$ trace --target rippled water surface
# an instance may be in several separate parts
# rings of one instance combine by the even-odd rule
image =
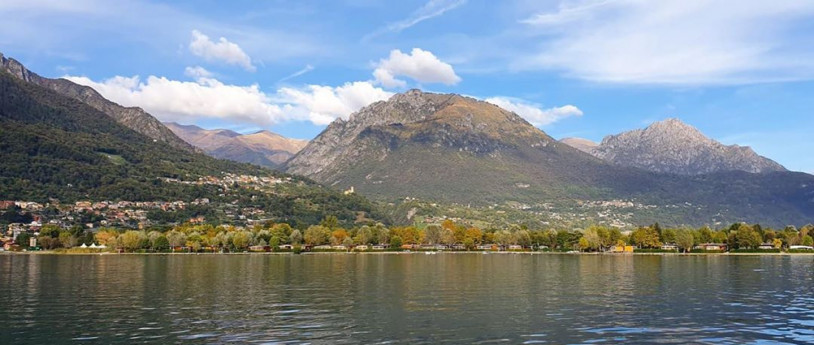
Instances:
[[[182,255],[165,256],[107,255],[102,256],[0,255],[0,343],[22,344],[241,343],[523,343],[530,344],[587,343],[707,343],[716,344],[763,343],[814,344],[814,256],[604,256],[489,254],[391,255]]]

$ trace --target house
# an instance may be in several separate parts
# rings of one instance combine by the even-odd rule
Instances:
[[[378,245],[373,245],[371,248],[371,249],[376,250],[385,250],[389,246],[380,244]]]
[[[343,251],[348,250],[348,247],[344,245],[334,245],[336,246],[332,246],[331,249],[336,250],[341,250]]]
[[[313,249],[318,250],[330,250],[333,248],[329,245],[317,245],[319,246],[314,246]]]
[[[499,250],[499,246],[495,244],[482,244],[475,247],[479,250]]]
[[[659,248],[662,250],[676,251],[678,250],[678,246],[676,244],[670,243],[665,243]]]
[[[358,245],[354,247],[354,250],[361,251],[369,250],[369,246],[367,245]]]
[[[629,245],[615,245],[611,247],[609,251],[613,253],[633,253],[634,249],[634,247]]]
[[[249,247],[249,251],[254,252],[269,252],[271,251],[271,247],[267,245],[265,246],[255,245]]]
[[[284,250],[293,250],[293,245],[289,244],[281,244],[283,245],[279,245],[279,249]]]
[[[810,246],[798,245],[793,245],[788,247],[791,250],[814,250],[814,247]]]
[[[773,245],[770,243],[762,243],[758,248],[758,249],[763,250],[770,250],[775,249]]]
[[[699,249],[709,251],[726,251],[727,249],[727,244],[723,243],[703,243],[695,247],[695,249]]]
[[[512,251],[522,250],[523,248],[523,246],[515,244],[514,245],[510,245],[508,246],[508,250],[514,250]]]

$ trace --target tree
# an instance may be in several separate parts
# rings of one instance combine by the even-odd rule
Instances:
[[[692,232],[686,229],[682,229],[674,233],[675,238],[675,242],[679,248],[686,252],[690,251],[693,247],[694,243],[694,238]]]
[[[591,246],[589,240],[584,237],[581,237],[578,242],[578,246],[580,251],[584,251],[590,248]]]
[[[100,229],[94,236],[95,240],[101,245],[103,245],[109,248],[115,248],[117,244],[117,238],[119,234],[116,230],[110,229]]]
[[[661,246],[658,233],[654,228],[650,227],[640,227],[632,232],[631,237],[631,241],[636,245],[642,248],[657,248]]]
[[[425,242],[431,245],[437,244],[441,242],[442,232],[442,227],[438,225],[433,224],[426,227],[425,232]]]
[[[67,231],[64,231],[60,232],[58,237],[61,244],[64,248],[71,248],[75,246],[77,241],[77,238]]]
[[[25,248],[29,246],[31,235],[26,232],[22,232],[18,234],[19,235],[15,238],[15,242],[22,247]]]
[[[237,251],[242,250],[248,247],[253,239],[251,232],[244,230],[234,232],[232,239],[232,244]]]
[[[751,248],[755,249],[759,247],[762,241],[760,234],[753,230],[752,226],[745,224],[740,224],[736,232],[736,238],[737,248],[745,249],[746,248]]]
[[[813,239],[811,235],[805,235],[802,240],[801,243],[802,245],[807,246],[814,246],[814,237]]]
[[[329,229],[323,226],[319,225],[314,225],[306,229],[304,236],[305,243],[312,246],[321,245],[327,243],[329,238]]]
[[[777,238],[774,238],[772,241],[772,247],[776,249],[781,249],[783,244],[783,241]]]
[[[600,235],[597,227],[590,227],[583,233],[583,237],[578,242],[581,250],[595,250],[599,249],[602,245],[602,239]]]
[[[365,225],[360,228],[357,232],[355,238],[355,242],[362,245],[369,244],[373,239],[375,237],[373,231],[369,226]]]
[[[299,245],[302,243],[303,237],[300,231],[298,230],[292,230],[290,237],[289,235],[290,242],[294,245]]]
[[[483,236],[483,232],[479,229],[475,227],[470,227],[472,228],[467,229],[465,233],[465,238],[467,238],[472,239],[473,243],[477,245],[481,243]]]
[[[396,250],[400,250],[403,244],[400,236],[392,236],[390,239],[390,248]]]
[[[180,247],[185,245],[186,243],[186,236],[185,234],[181,232],[176,230],[171,230],[173,231],[168,232],[166,236],[168,240],[170,246],[175,247]]]
[[[344,229],[339,228],[339,229],[334,230],[331,234],[330,241],[332,245],[339,245],[343,243],[344,243],[345,239],[349,237],[349,236],[348,232]]]
[[[125,250],[134,251],[142,248],[143,241],[147,235],[140,231],[130,230],[121,235],[121,239],[122,245]]]
[[[320,223],[320,225],[331,230],[338,227],[339,223],[338,218],[334,215],[326,215]]]
[[[168,250],[170,246],[167,236],[161,235],[156,238],[152,243],[152,247],[154,251],[162,252]]]

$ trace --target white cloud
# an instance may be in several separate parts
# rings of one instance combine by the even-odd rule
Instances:
[[[311,64],[307,65],[303,68],[279,80],[278,82],[286,81],[287,80],[300,76],[309,72],[313,70],[314,68]]]
[[[192,40],[189,44],[189,50],[196,56],[202,57],[208,61],[220,61],[229,64],[241,66],[248,71],[254,71],[257,69],[252,64],[251,59],[243,50],[241,47],[221,36],[217,42],[211,41],[209,37],[196,30],[192,30]]]
[[[465,4],[468,0],[430,0],[423,6],[415,11],[408,17],[396,22],[391,23],[363,37],[362,41],[367,41],[388,32],[400,32],[417,24],[423,21],[442,15],[446,12],[452,10]]]
[[[139,106],[164,121],[192,121],[202,118],[227,119],[238,122],[248,122],[264,126],[287,121],[309,121],[317,125],[325,125],[337,118],[345,118],[353,112],[373,102],[389,98],[392,94],[374,86],[369,82],[355,82],[336,87],[315,85],[310,85],[300,89],[292,88],[281,88],[273,94],[264,93],[256,84],[248,86],[229,85],[212,78],[199,76],[195,82],[171,80],[164,77],[149,76],[144,82],[139,76],[127,77],[118,76],[99,82],[94,81],[86,77],[66,76],[64,78],[93,88],[105,97],[124,106]]]
[[[515,62],[514,68],[522,70],[544,68],[564,71],[566,75],[593,81],[644,84],[731,84],[804,79],[814,78],[814,54],[809,48],[814,42],[813,36],[796,34],[792,29],[796,27],[804,29],[814,18],[814,2],[790,0],[742,0],[734,4],[723,1],[697,1],[675,0],[643,1],[631,0],[564,1],[556,11],[540,13],[521,21],[526,26],[526,34],[539,42],[533,46],[543,46],[540,50]]]
[[[506,97],[493,97],[485,99],[485,101],[496,105],[502,108],[515,113],[522,117],[534,126],[545,126],[565,118],[575,116],[582,116],[583,112],[575,106],[569,105],[544,109],[539,105],[514,98]]]
[[[185,75],[195,79],[204,78],[210,78],[214,75],[211,72],[200,66],[191,66],[185,68]]]
[[[406,87],[406,82],[395,77],[405,76],[424,83],[442,83],[448,85],[452,85],[461,81],[461,78],[456,75],[451,65],[443,62],[430,52],[417,48],[413,48],[410,54],[406,54],[397,49],[391,51],[388,58],[380,60],[373,73],[375,81],[386,87]]]
[[[283,88],[278,91],[279,94],[292,103],[300,105],[300,110],[306,110],[308,120],[317,125],[325,125],[337,118],[347,119],[350,114],[374,102],[387,99],[394,94],[375,87],[369,82],[353,82],[337,87],[310,85],[302,89],[290,88]]]

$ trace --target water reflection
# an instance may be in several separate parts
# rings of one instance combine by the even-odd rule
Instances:
[[[448,254],[432,255],[336,255],[270,256],[265,255],[129,256],[0,256],[0,290],[7,296],[0,316],[12,344],[69,343],[305,343],[617,343],[621,342],[700,343],[814,343],[814,272],[814,256],[739,257],[516,255]]]

